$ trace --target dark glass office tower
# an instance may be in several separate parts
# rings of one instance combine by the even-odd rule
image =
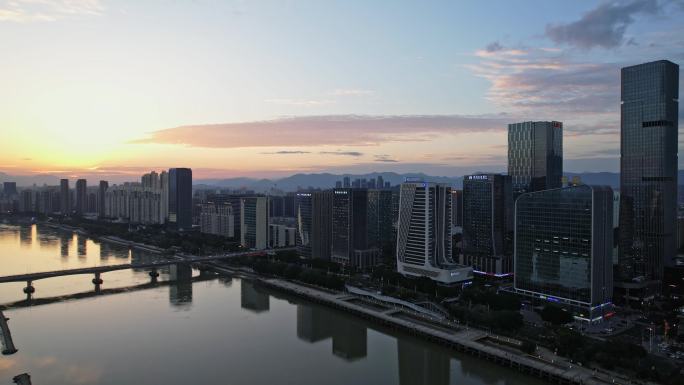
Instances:
[[[369,242],[371,246],[377,248],[383,257],[393,258],[395,241],[393,236],[392,205],[392,192],[388,190],[373,189],[368,191],[368,222]]]
[[[71,210],[71,198],[69,184],[69,179],[60,179],[60,210],[62,214],[70,214]]]
[[[463,182],[463,254],[461,263],[473,267],[475,273],[483,274],[500,277],[510,275],[512,271],[513,203],[511,188],[511,177],[507,175],[494,174],[466,175]]]
[[[678,100],[679,66],[671,62],[664,60],[623,68],[621,72],[621,172],[620,239],[617,272],[618,286],[627,297],[647,298],[658,290],[665,266],[671,265],[676,254],[676,240],[678,144]]]
[[[105,217],[105,195],[107,190],[109,186],[108,181],[102,180],[99,183],[97,198],[97,207],[98,217],[102,218]]]
[[[512,185],[515,199],[520,193],[556,188],[560,188],[563,171],[562,144],[562,123],[555,121],[545,121],[508,124],[508,173],[512,178]]]
[[[188,168],[173,168],[169,170],[169,222],[173,224],[177,230],[190,230],[192,226],[192,170]]]
[[[332,191],[316,191],[314,192],[303,192],[297,193],[296,199],[297,211],[297,222],[296,243],[299,255],[306,258],[316,258],[330,260],[332,228]]]
[[[76,202],[75,209],[76,213],[81,214],[85,213],[87,210],[87,183],[85,179],[78,179],[76,183]]]
[[[538,299],[563,304],[573,309],[582,320],[595,322],[610,314],[613,285],[612,257],[613,241],[613,193],[611,187],[601,186],[580,185],[571,187],[522,194],[516,201],[515,224],[514,286],[517,293]]]
[[[463,190],[452,189],[452,222],[453,226],[459,227],[463,227]]]
[[[300,192],[296,194],[296,201],[297,211],[296,215],[297,223],[296,240],[295,240],[299,256],[307,258],[312,258],[312,252],[311,247],[313,211],[312,192]]]
[[[335,262],[347,265],[363,268],[371,266],[377,262],[378,250],[370,244],[368,234],[368,190],[356,188],[333,189],[332,208],[332,232],[331,259]]]
[[[331,256],[332,228],[332,217],[333,191],[321,191],[312,193],[312,220],[311,257],[318,258],[326,260],[330,260]]]

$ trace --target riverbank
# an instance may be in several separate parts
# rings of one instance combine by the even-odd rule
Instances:
[[[167,250],[156,246],[131,241],[115,236],[94,236],[84,229],[67,225],[48,222],[40,222],[39,224],[55,229],[74,232],[80,235],[87,236],[97,241],[110,243],[128,247],[155,254],[162,254],[167,252]]]
[[[333,293],[279,279],[263,277],[245,270],[212,264],[213,268],[217,271],[255,281],[269,288],[291,294],[309,301],[337,309],[386,327],[436,343],[454,350],[484,359],[498,364],[557,384],[576,384],[595,385],[621,383],[647,384],[643,382],[631,382],[627,379],[612,373],[598,373],[586,368],[569,363],[561,359],[551,360],[546,358],[517,353],[504,345],[516,345],[514,341],[475,329],[458,325],[394,307],[387,304],[359,301],[360,297],[346,293]]]

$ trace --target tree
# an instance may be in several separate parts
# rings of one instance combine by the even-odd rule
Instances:
[[[521,351],[527,354],[532,354],[536,351],[537,347],[535,343],[528,340],[524,340],[521,345],[520,348]]]
[[[573,316],[568,312],[561,308],[557,306],[551,305],[546,305],[542,310],[540,315],[543,320],[547,322],[551,323],[555,325],[561,325],[566,324],[573,321]]]

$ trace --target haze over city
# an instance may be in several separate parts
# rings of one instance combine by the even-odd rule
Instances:
[[[0,2],[0,41],[6,53],[0,66],[0,127],[6,140],[0,141],[0,172],[12,175],[53,175],[59,177],[89,177],[114,181],[135,180],[144,171],[178,166],[193,167],[195,178],[280,177],[296,173],[393,171],[455,176],[478,171],[505,171],[508,123],[533,119],[564,121],[564,169],[568,171],[617,171],[619,162],[619,68],[653,58],[684,59],[684,7],[680,1],[568,2],[529,1],[521,3],[494,1],[485,8],[474,2],[434,2],[428,7],[423,2],[215,1],[39,1],[19,0]]]

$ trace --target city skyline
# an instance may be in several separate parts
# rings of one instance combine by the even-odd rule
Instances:
[[[275,2],[206,4],[198,3],[165,4],[98,1],[59,1],[48,4],[20,1],[0,5],[0,39],[13,54],[0,77],[7,86],[0,94],[0,127],[13,140],[0,143],[0,172],[12,175],[46,174],[61,178],[116,181],[131,180],[153,168],[192,167],[197,179],[245,176],[279,177],[301,172],[424,172],[435,175],[457,176],[479,171],[504,171],[506,166],[506,130],[509,123],[532,120],[556,120],[564,122],[564,171],[617,171],[619,166],[619,68],[659,59],[682,63],[684,42],[678,22],[684,12],[680,3],[651,1],[611,3],[553,4],[530,2],[515,7],[516,19],[504,17],[512,6],[502,1],[492,4],[503,12],[492,14],[473,5],[437,3],[428,8],[412,2],[396,8],[387,3],[368,4],[352,3],[322,5],[304,2],[288,7]],[[181,17],[187,28],[174,30]],[[357,27],[350,30],[344,20],[353,20]],[[488,20],[486,29],[474,20]],[[144,29],[151,22],[158,27]]]

